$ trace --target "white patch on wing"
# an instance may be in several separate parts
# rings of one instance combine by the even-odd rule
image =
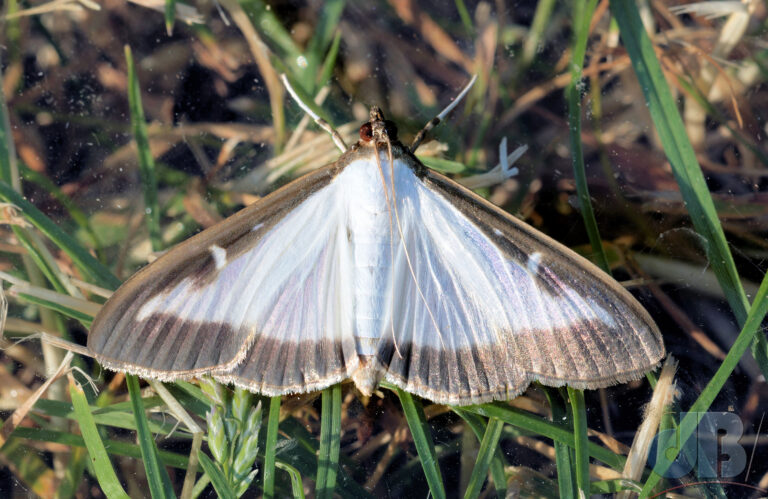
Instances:
[[[216,245],[212,245],[209,249],[213,258],[216,269],[220,270],[226,266],[227,260],[227,254],[225,249],[221,247]]]
[[[542,258],[542,253],[538,252],[534,252],[528,257],[527,266],[528,269],[531,274],[535,275],[538,273]]]

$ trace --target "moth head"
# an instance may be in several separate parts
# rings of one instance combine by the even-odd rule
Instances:
[[[385,119],[383,114],[377,106],[372,106],[370,113],[370,121],[362,125],[359,131],[361,142],[366,144],[377,143],[393,143],[398,141],[397,128],[394,122]]]

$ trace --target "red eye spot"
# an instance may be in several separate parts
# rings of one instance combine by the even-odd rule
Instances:
[[[372,126],[370,123],[366,123],[360,127],[359,133],[361,140],[367,142],[371,141],[373,137],[372,130]]]

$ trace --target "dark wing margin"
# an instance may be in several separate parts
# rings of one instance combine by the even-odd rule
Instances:
[[[457,346],[438,347],[422,332],[402,332],[397,352],[391,341],[383,341],[376,360],[388,369],[386,379],[406,390],[439,403],[463,405],[510,399],[524,391],[533,380],[551,386],[567,385],[581,389],[601,388],[638,378],[658,365],[665,354],[661,333],[648,313],[629,292],[589,261],[442,175],[429,171],[421,177],[424,185],[452,205],[517,269],[512,277],[526,277],[498,287],[509,291],[501,299],[505,303],[504,324],[498,330],[481,332],[466,320],[469,332],[456,328],[450,332]],[[431,306],[438,319],[467,307],[466,303],[446,303],[447,297],[461,296],[461,290],[454,280],[436,284],[446,291],[431,299]],[[558,303],[558,307],[531,307],[531,294],[540,293],[539,303]],[[455,229],[457,236],[474,241],[465,229]],[[426,230],[453,231],[443,223]],[[462,324],[461,320],[448,318],[447,324]]]
[[[140,308],[154,297],[184,283],[190,298],[184,305],[191,311],[199,311],[200,307],[216,307],[216,299],[201,304],[194,299],[194,289],[214,283],[222,266],[251,249],[284,217],[311,195],[329,184],[343,167],[339,161],[292,182],[216,225],[179,244],[129,278],[108,300],[94,320],[86,344],[96,360],[109,369],[162,380],[174,380],[230,370],[245,359],[248,349],[258,335],[252,325],[244,324],[237,327],[222,322],[188,319],[184,315],[158,310],[139,318]],[[220,283],[220,293],[227,293],[227,283]],[[222,254],[223,262],[211,249],[215,247]]]

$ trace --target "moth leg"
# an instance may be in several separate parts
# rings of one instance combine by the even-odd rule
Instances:
[[[410,152],[414,153],[429,131],[433,129],[437,125],[452,111],[467,94],[477,80],[477,75],[474,75],[468,84],[450,104],[434,118],[428,122],[416,136],[410,148]]]
[[[336,146],[340,149],[342,153],[346,152],[348,148],[338,131],[337,131],[328,123],[313,111],[309,107],[297,94],[291,85],[286,75],[284,73],[280,76],[284,85],[291,96],[297,103],[305,113],[309,115],[321,128],[330,134]]]

